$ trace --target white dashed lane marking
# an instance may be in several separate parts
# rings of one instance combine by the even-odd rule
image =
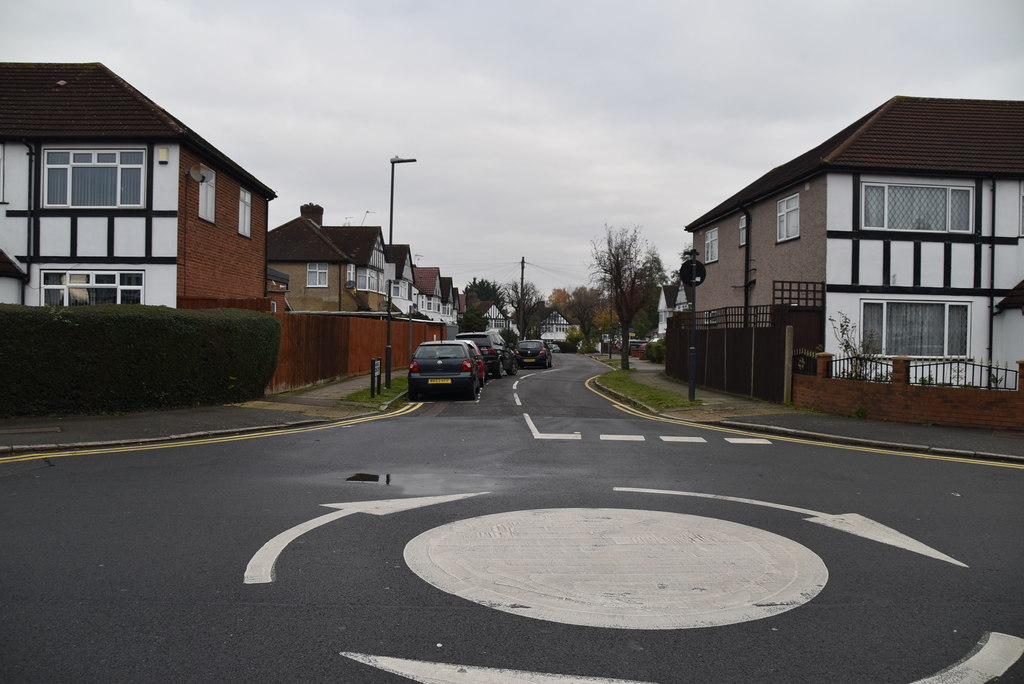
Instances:
[[[599,438],[603,441],[645,441],[645,437],[642,435],[623,435],[601,434]]]

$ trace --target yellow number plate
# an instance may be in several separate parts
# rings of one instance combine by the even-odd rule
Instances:
[[[451,384],[451,378],[441,378],[439,379],[428,379],[428,384]]]

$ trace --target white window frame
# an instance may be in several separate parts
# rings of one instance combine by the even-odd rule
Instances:
[[[705,234],[705,262],[709,263],[718,261],[719,256],[718,247],[719,243],[718,228],[716,227],[707,230]]]
[[[1024,237],[1024,181],[1021,184],[1020,211],[1020,235]]]
[[[800,234],[800,218],[799,193],[786,197],[777,202],[777,242],[782,242],[794,239],[799,238]]]
[[[879,230],[889,230],[901,232],[915,232],[938,233],[943,232],[969,234],[974,233],[974,220],[975,198],[974,187],[965,185],[913,183],[905,182],[863,182],[861,188],[861,225],[862,229]],[[889,226],[890,189],[894,187],[921,188],[928,188],[945,190],[946,196],[945,226],[943,230],[932,230],[916,228],[894,228]],[[954,192],[966,192],[968,197],[967,228],[955,228],[951,225],[952,217],[952,205]],[[882,225],[868,225],[868,192],[869,188],[881,188],[884,194],[882,210]]]
[[[746,246],[748,238],[747,221],[747,215],[740,215],[739,220],[739,246]]]
[[[874,351],[882,356],[910,356],[914,358],[970,358],[971,344],[971,312],[972,306],[970,302],[958,301],[912,300],[881,300],[870,299],[861,301],[861,322],[862,336],[867,334],[865,319],[865,307],[869,305],[882,305],[881,315],[882,327],[879,337],[879,349]],[[891,351],[887,347],[888,306],[892,304],[915,305],[944,305],[942,338],[943,342],[942,354],[916,355],[906,354],[902,351]],[[949,342],[950,310],[953,306],[966,308],[965,323],[966,328],[964,332],[965,346],[963,354],[950,353]]]
[[[329,265],[325,262],[309,262],[307,265],[307,288],[324,288],[328,287],[328,271]]]
[[[202,219],[214,223],[216,222],[216,172],[204,166],[201,171],[203,178],[199,185],[198,215]]]
[[[246,237],[251,237],[251,227],[252,199],[251,192],[243,188],[239,192],[239,220],[238,233]]]
[[[89,301],[81,302],[82,292],[94,289],[112,289],[116,291],[115,304],[144,304],[145,271],[117,271],[49,270],[41,271],[40,306],[80,306],[91,305]],[[124,302],[126,293],[138,293],[130,297],[128,302]],[[54,295],[59,295],[59,301],[54,301]],[[137,280],[139,282],[124,282]]]
[[[43,148],[43,203],[45,207],[88,208],[104,208],[143,207],[146,199],[146,150],[139,148],[59,148]],[[113,204],[75,204],[75,189],[74,185],[75,169],[116,168],[115,199]],[[126,180],[125,171],[137,172],[137,202],[124,197]],[[125,161],[125,155],[141,155],[141,162]],[[67,161],[59,161],[53,156],[67,154]],[[100,158],[113,155],[113,160]],[[63,182],[58,173],[63,170]],[[60,193],[54,191],[61,187]]]

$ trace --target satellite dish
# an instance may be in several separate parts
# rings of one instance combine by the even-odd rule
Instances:
[[[206,171],[201,165],[193,165],[189,170],[189,175],[195,182],[201,183],[205,181],[207,176]]]

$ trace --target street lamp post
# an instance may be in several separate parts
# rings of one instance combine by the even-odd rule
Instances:
[[[385,387],[391,389],[392,350],[391,339],[392,303],[393,281],[387,281],[387,316],[385,362]],[[389,227],[388,252],[393,260],[393,220],[395,165],[402,163],[412,163],[418,161],[413,158],[402,158],[395,156],[390,159],[391,169],[390,188]]]

